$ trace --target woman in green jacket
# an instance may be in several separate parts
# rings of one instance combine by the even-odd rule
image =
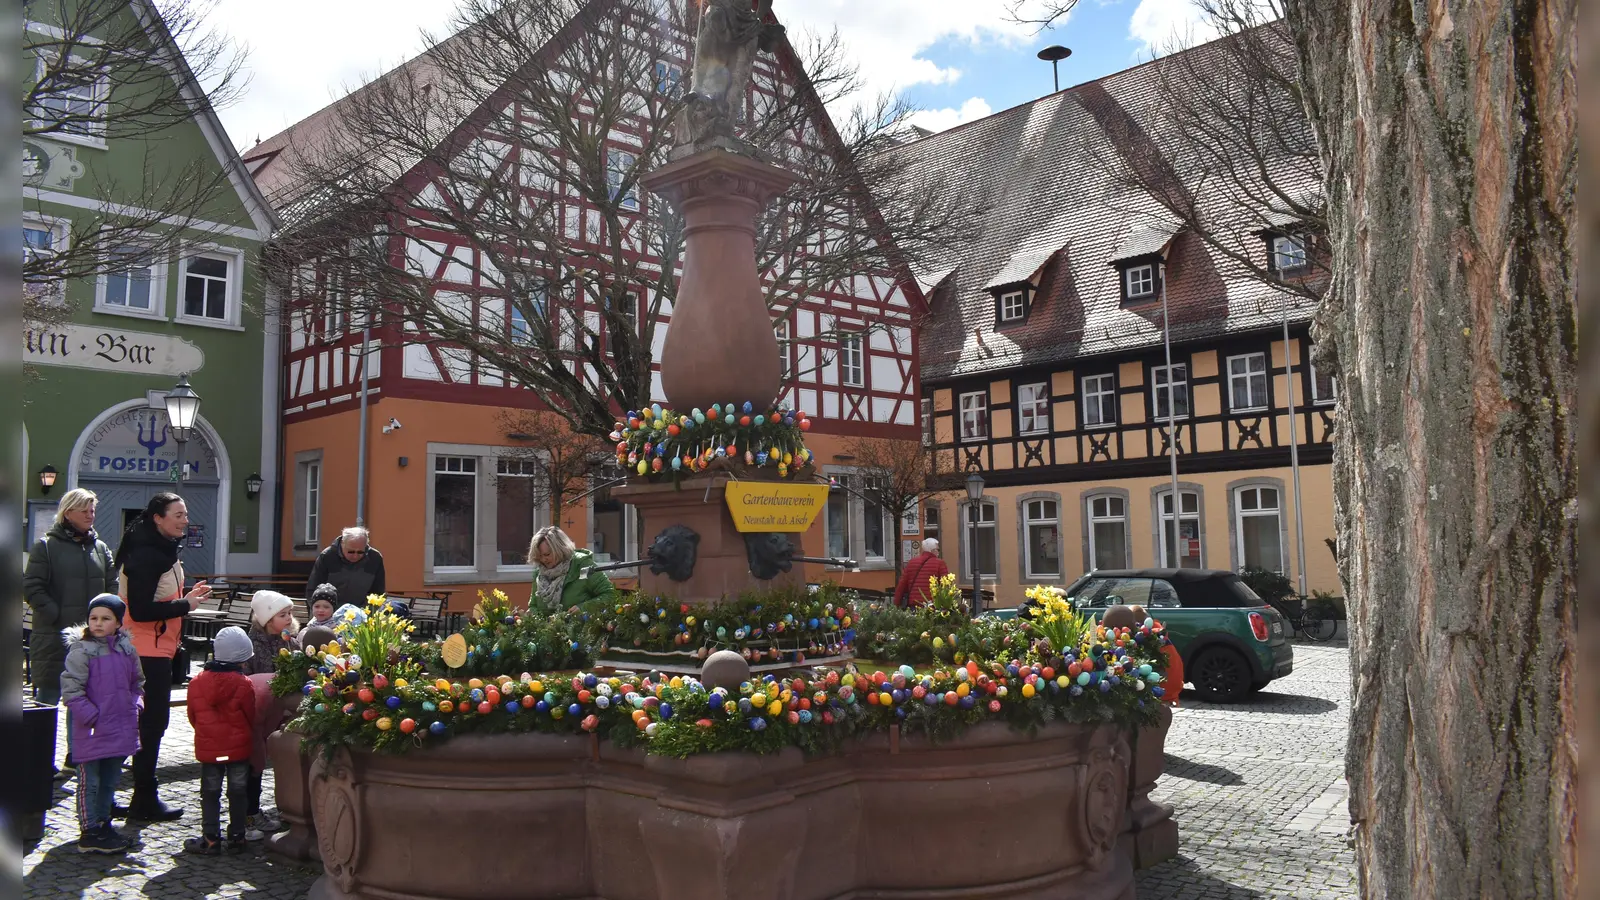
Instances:
[[[595,562],[590,551],[577,548],[568,536],[557,526],[546,526],[535,533],[530,544],[528,561],[536,569],[529,608],[542,608],[547,610],[568,609],[595,601],[611,601],[617,592],[605,572],[595,571]]]
[[[30,550],[23,581],[26,599],[33,612],[29,649],[30,670],[35,701],[52,705],[60,700],[60,679],[67,649],[62,637],[63,629],[87,623],[89,601],[106,591],[113,557],[106,544],[94,532],[97,496],[89,490],[78,488],[67,492],[59,502],[52,528]]]

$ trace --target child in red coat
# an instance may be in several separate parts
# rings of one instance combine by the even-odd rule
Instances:
[[[185,841],[184,851],[205,855],[219,855],[224,848],[220,825],[220,807],[225,784],[230,814],[226,847],[230,852],[243,850],[249,807],[250,763],[256,710],[255,691],[241,667],[254,653],[251,638],[241,629],[232,626],[222,629],[214,640],[214,658],[188,686],[187,713],[195,733],[195,755],[202,765],[202,835]]]

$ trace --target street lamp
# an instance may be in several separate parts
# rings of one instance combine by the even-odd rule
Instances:
[[[184,471],[184,455],[185,445],[191,436],[197,419],[201,397],[193,390],[188,381],[187,374],[182,374],[178,383],[165,397],[165,404],[169,425],[173,439],[178,443],[178,458],[173,480],[181,481]]]
[[[263,486],[263,480],[259,473],[253,473],[245,479],[245,488],[247,499],[255,500],[259,495]]]
[[[977,618],[980,610],[981,580],[978,545],[979,504],[982,499],[985,485],[981,472],[974,470],[964,479],[969,500],[969,560],[972,567],[973,594],[972,601],[972,618]]]
[[[58,472],[53,465],[45,464],[38,473],[41,490],[44,495],[48,495],[51,491],[57,479]]]

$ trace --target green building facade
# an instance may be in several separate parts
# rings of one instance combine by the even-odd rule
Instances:
[[[123,128],[117,119],[122,78],[116,70],[57,103],[99,104],[105,119],[63,131],[24,133],[23,253],[69,254],[75,241],[91,247],[93,237],[137,221],[152,238],[149,245],[128,233],[125,252],[113,243],[97,250],[98,271],[44,285],[60,314],[30,323],[24,338],[23,447],[26,494],[25,527],[29,545],[48,528],[57,500],[68,488],[85,487],[100,495],[96,530],[114,549],[127,522],[157,491],[176,490],[188,503],[191,525],[182,560],[193,574],[271,572],[277,466],[279,346],[259,254],[276,221],[180,55],[169,53],[171,38],[148,2],[132,0],[125,10],[147,34],[193,114],[150,128]],[[202,400],[195,434],[181,447],[168,428],[163,397],[185,374]],[[57,22],[27,22],[36,46],[58,46],[63,31]],[[197,200],[176,219],[151,214],[171,211],[188,184]]]

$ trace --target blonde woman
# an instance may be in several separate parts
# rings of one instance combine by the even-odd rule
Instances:
[[[60,701],[60,679],[67,649],[61,634],[66,629],[86,625],[90,600],[107,591],[107,578],[112,566],[112,553],[94,530],[97,496],[86,488],[71,489],[59,501],[52,528],[31,548],[24,576],[25,597],[34,612],[29,649],[34,699],[41,703],[54,704]]]
[[[606,573],[594,570],[595,564],[591,551],[577,548],[568,536],[557,526],[546,526],[535,533],[530,544],[529,561],[535,571],[530,608],[565,609],[596,600],[612,600],[617,593]]]

